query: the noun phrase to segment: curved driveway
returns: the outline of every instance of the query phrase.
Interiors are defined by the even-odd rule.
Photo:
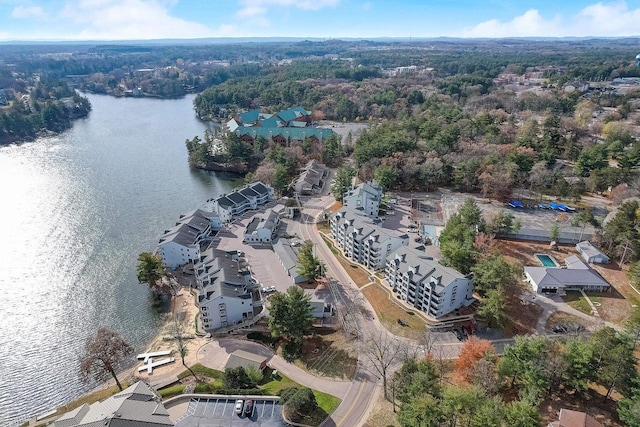
[[[311,374],[286,361],[281,357],[276,355],[267,347],[261,344],[250,341],[232,338],[222,338],[217,340],[208,342],[199,348],[196,356],[197,362],[214,369],[223,370],[229,355],[236,350],[243,350],[269,358],[268,363],[273,369],[276,369],[294,381],[306,386],[335,396],[343,399],[352,383],[345,381],[336,381],[318,377]]]

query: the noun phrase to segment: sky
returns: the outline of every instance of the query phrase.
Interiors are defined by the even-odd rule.
[[[219,37],[257,37],[352,38],[361,39],[383,37],[413,38],[430,37],[496,38],[504,37],[620,37],[640,35],[640,0],[424,0],[0,0],[0,41],[45,41],[188,39]]]

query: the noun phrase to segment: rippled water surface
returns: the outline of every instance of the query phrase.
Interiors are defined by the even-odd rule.
[[[89,117],[75,122],[72,129],[61,135],[17,146],[0,147],[0,426],[14,425],[25,417],[47,412],[92,388],[81,383],[78,376],[78,358],[86,338],[104,325],[119,331],[137,352],[143,350],[159,325],[161,315],[153,308],[147,288],[137,283],[135,271],[137,253],[154,249],[159,235],[175,221],[179,214],[198,207],[206,200],[233,187],[238,182],[189,169],[184,140],[203,133],[206,126],[195,119],[192,107],[193,95],[180,100],[136,99],[89,95],[93,108]]]

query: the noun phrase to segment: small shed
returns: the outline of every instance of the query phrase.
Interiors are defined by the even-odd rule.
[[[576,244],[576,249],[581,256],[586,262],[591,263],[610,263],[610,258],[605,254],[599,250],[589,241],[583,241]]]
[[[236,350],[230,354],[229,358],[226,363],[225,368],[236,368],[241,366],[246,369],[250,366],[252,366],[261,372],[265,368],[267,363],[268,357],[259,355],[243,350]]]

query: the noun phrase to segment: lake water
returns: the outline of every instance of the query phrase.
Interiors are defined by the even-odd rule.
[[[160,324],[161,314],[154,308],[147,288],[137,283],[135,275],[136,257],[141,252],[154,250],[160,234],[174,223],[180,214],[201,206],[208,199],[237,186],[237,180],[193,170],[188,167],[185,140],[204,133],[207,126],[196,119],[192,107],[193,95],[179,100],[138,99],[88,95],[93,107],[89,116],[74,123],[73,128],[63,134],[16,146],[0,147],[0,426],[14,425],[24,417],[41,414],[66,402],[93,388],[79,381],[78,362],[86,337],[95,333],[101,325],[119,331],[138,353],[144,349]]]

